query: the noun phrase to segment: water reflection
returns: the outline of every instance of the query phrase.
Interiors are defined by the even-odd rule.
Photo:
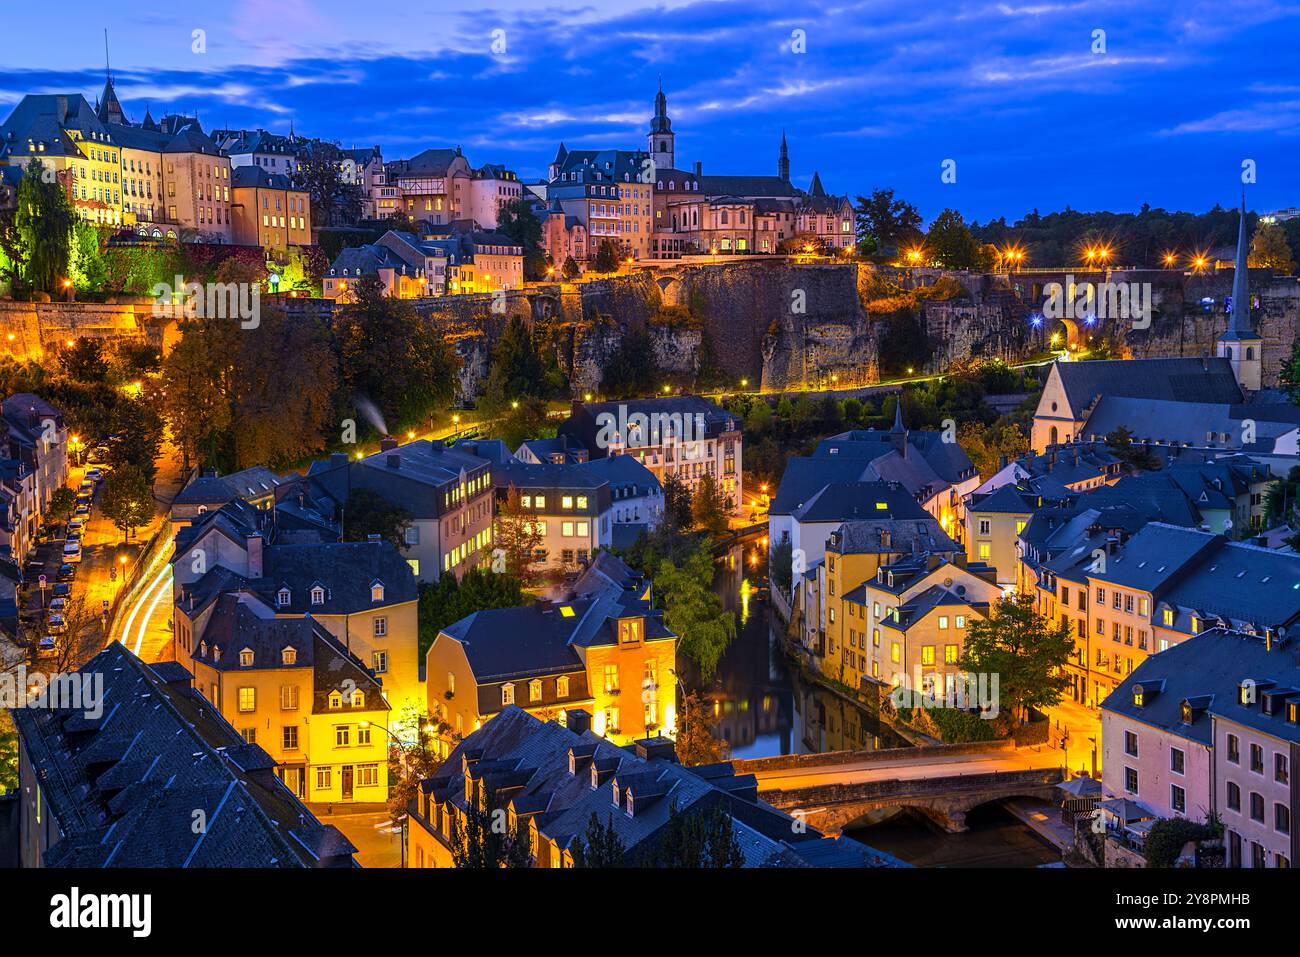
[[[733,758],[749,758],[795,753],[906,747],[908,743],[881,723],[870,712],[801,677],[796,666],[786,659],[773,626],[780,627],[766,600],[760,600],[758,585],[765,577],[765,558],[756,544],[735,547],[715,564],[714,586],[725,607],[736,615],[737,637],[721,658],[714,680],[703,690],[718,717],[717,732],[731,744]],[[679,659],[683,682],[690,689],[702,688],[698,672],[691,661]]]

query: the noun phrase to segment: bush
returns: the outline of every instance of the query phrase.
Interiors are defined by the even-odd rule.
[[[1204,824],[1183,818],[1161,819],[1153,825],[1145,841],[1144,850],[1148,868],[1169,868],[1173,866],[1183,848],[1190,841],[1199,842],[1222,838],[1223,824],[1211,816]]]

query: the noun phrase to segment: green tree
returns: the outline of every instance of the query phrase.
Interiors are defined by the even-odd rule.
[[[525,867],[531,863],[527,842],[520,839],[519,835],[510,831],[507,811],[500,804],[494,790],[481,782],[475,786],[477,793],[481,788],[482,800],[471,800],[461,823],[462,815],[453,815],[451,839],[454,863],[457,868],[482,869]]]
[[[895,198],[894,189],[873,189],[870,197],[858,196],[855,208],[855,223],[858,248],[861,255],[883,254],[917,242],[920,236],[921,215],[914,205]]]
[[[450,574],[441,576],[437,582],[420,585],[418,609],[419,653],[421,661],[440,630],[476,612],[500,608],[520,607],[528,603],[529,598],[524,592],[520,579],[511,574],[494,572],[486,568],[470,568],[460,580]]]
[[[73,380],[81,383],[102,382],[107,379],[110,371],[108,362],[104,358],[101,340],[82,336],[75,340],[72,345],[61,350],[59,358],[64,374]]]
[[[298,152],[296,169],[292,177],[295,187],[309,192],[313,225],[321,226],[340,226],[356,224],[363,208],[360,184],[344,182],[342,164],[343,154],[339,144],[312,139]]]
[[[344,541],[366,541],[371,534],[379,535],[382,540],[390,543],[400,551],[406,548],[405,533],[412,523],[412,515],[402,506],[391,503],[373,490],[365,488],[352,489],[347,499],[343,512],[344,523],[343,536]]]
[[[564,280],[571,281],[577,278],[580,274],[579,266],[572,256],[567,256],[561,269],[561,275]]]
[[[599,245],[591,268],[598,273],[613,273],[619,271],[620,258],[618,245],[612,239],[603,239]]]
[[[70,517],[76,505],[77,493],[71,488],[67,486],[60,486],[52,491],[48,505],[48,513],[65,521]]]
[[[490,370],[485,390],[485,408],[491,411],[500,409],[510,402],[528,396],[544,397],[546,393],[544,363],[531,330],[520,316],[515,315],[510,318],[492,350],[490,358]]]
[[[654,840],[654,846],[640,857],[642,865],[657,868],[716,869],[743,867],[743,853],[734,832],[733,819],[724,804],[718,803],[705,808],[693,807],[684,812],[678,810],[675,797],[670,807],[668,822]]]
[[[1134,444],[1131,431],[1121,424],[1105,436],[1105,443],[1110,453],[1132,468],[1151,471],[1160,468],[1160,461],[1145,444]]]
[[[451,730],[447,724],[428,712],[421,713],[413,704],[408,704],[396,722],[390,722],[388,742],[389,789],[388,810],[392,821],[400,821],[407,816],[409,807],[416,799],[420,783],[434,776],[443,761],[439,738]]]
[[[1059,703],[1069,680],[1062,670],[1074,648],[1067,619],[1052,623],[1034,609],[1034,596],[1026,592],[998,598],[988,618],[973,618],[970,622],[958,665],[966,673],[997,675],[999,687],[999,722],[1007,729],[1030,708],[1041,710]]]
[[[1279,383],[1281,387],[1293,403],[1300,403],[1300,335],[1293,343],[1290,355],[1283,363],[1279,377]]]
[[[1293,275],[1296,265],[1283,228],[1277,224],[1262,224],[1257,227],[1252,239],[1248,257],[1248,267],[1253,268],[1269,268],[1283,275]]]
[[[626,850],[612,823],[613,818],[612,813],[607,813],[606,823],[602,827],[595,812],[592,812],[584,839],[580,838],[576,839],[573,846],[574,866],[580,868],[617,868],[626,866]]]
[[[699,481],[692,504],[692,512],[695,523],[706,530],[711,535],[720,537],[728,531],[727,505],[712,474],[706,472]]]
[[[661,561],[653,576],[656,598],[664,609],[666,626],[678,635],[678,650],[695,661],[705,682],[712,681],[718,661],[736,634],[735,615],[723,608],[720,600],[711,587],[713,578],[713,561],[709,548],[701,541],[680,566],[667,558]]]
[[[925,245],[930,258],[945,268],[963,270],[984,268],[983,260],[980,244],[976,241],[960,213],[951,209],[945,209],[934,219],[926,238]]]
[[[157,473],[157,461],[162,440],[163,422],[155,403],[142,396],[131,398],[124,398],[113,407],[106,442],[108,463],[114,471],[129,466],[137,468],[150,489]]]
[[[618,347],[602,368],[601,383],[601,392],[609,398],[620,399],[648,396],[657,392],[662,378],[650,335],[644,328],[630,327],[624,333]]]
[[[682,480],[675,475],[668,475],[662,483],[664,502],[663,520],[676,530],[690,529],[694,520],[694,513],[691,492]]]
[[[517,489],[511,484],[504,499],[498,499],[498,509],[494,532],[493,570],[509,574],[523,583],[525,587],[530,587],[539,580],[541,572],[536,565],[536,553],[542,546],[544,540],[537,517],[521,505],[521,497]]]
[[[684,697],[677,719],[677,731],[675,750],[679,761],[683,766],[692,767],[717,763],[727,760],[730,755],[730,744],[715,734],[716,717],[708,701],[699,692],[692,692]]]
[[[792,596],[793,580],[793,547],[791,542],[785,540],[775,545],[771,552],[769,564],[772,583],[778,587],[786,596]]]
[[[155,511],[152,489],[143,472],[138,466],[128,464],[114,467],[104,481],[100,505],[102,511],[124,535],[123,542],[126,542],[133,529],[147,525],[152,520]]]
[[[104,258],[102,242],[103,238],[101,231],[88,222],[78,221],[73,228],[73,239],[70,249],[69,274],[78,292],[91,292],[103,290],[108,283],[108,268]]]
[[[72,248],[75,214],[66,189],[52,168],[47,170],[39,160],[33,158],[25,168],[16,195],[15,228],[23,265],[21,270],[25,286],[30,289],[52,293],[57,292],[64,278],[68,276]]]
[[[497,214],[497,231],[511,238],[523,248],[525,281],[539,281],[545,277],[547,267],[545,253],[541,247],[542,237],[542,224],[533,210],[532,204],[528,199],[521,197],[500,203]]]

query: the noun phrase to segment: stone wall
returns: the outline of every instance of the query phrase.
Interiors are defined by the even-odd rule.
[[[147,341],[163,349],[166,323],[154,319],[152,299],[121,296],[119,300],[107,303],[37,303],[0,300],[0,347],[16,360],[40,360],[46,353],[70,339],[85,337],[113,341],[124,340]]]

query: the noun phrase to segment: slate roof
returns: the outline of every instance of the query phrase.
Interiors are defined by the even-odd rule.
[[[864,520],[846,521],[827,539],[826,550],[837,554],[942,553],[962,552],[961,546],[943,531],[937,520],[927,514],[925,520]],[[889,533],[888,545],[882,539],[882,533]]]
[[[279,476],[271,470],[262,466],[256,466],[226,476],[212,475],[199,475],[184,488],[173,500],[173,504],[194,505],[222,505],[236,498],[253,499],[272,494],[281,483]]]
[[[281,190],[290,190],[295,188],[288,176],[282,173],[274,173],[260,166],[252,165],[239,165],[232,168],[231,181],[231,187],[236,189],[241,188],[255,188]]]
[[[1108,395],[1101,398],[1082,431],[1089,438],[1105,436],[1122,426],[1130,430],[1135,440],[1153,440],[1197,446],[1213,445],[1271,452],[1277,438],[1294,430],[1300,422],[1300,407],[1165,400]],[[1243,422],[1247,418],[1255,423],[1255,442],[1243,444]]]
[[[679,815],[719,808],[732,817],[733,830],[746,867],[867,866],[905,866],[893,858],[852,842],[829,845],[818,831],[793,827],[791,817],[758,799],[753,775],[737,776],[729,763],[686,769],[676,763],[666,739],[651,739],[639,757],[636,746],[620,748],[588,731],[580,735],[556,723],[546,723],[511,705],[459,744],[436,775],[421,785],[431,798],[465,808],[465,779],[467,775],[493,790],[499,803],[511,805],[523,820],[533,820],[540,834],[571,852],[585,835],[593,813],[602,825],[608,821],[633,862],[651,859],[674,807]],[[621,809],[612,807],[611,794],[616,783],[620,792]],[[631,791],[635,813],[627,815],[625,795]],[[599,787],[592,787],[592,766],[599,771]]]
[[[896,520],[907,519],[924,520],[930,517],[909,491],[897,483],[882,481],[859,481],[855,482],[834,482],[827,484],[791,513],[794,519],[801,523],[841,522],[855,520]]]
[[[1101,703],[1104,711],[1148,724],[1204,745],[1212,744],[1212,718],[1229,720],[1286,742],[1300,743],[1300,726],[1286,720],[1286,708],[1279,708],[1274,715],[1264,713],[1265,695],[1293,690],[1292,700],[1300,695],[1300,664],[1293,642],[1273,639],[1271,649],[1263,637],[1217,628],[1200,633],[1145,660]],[[1238,690],[1246,679],[1256,682],[1255,702],[1242,705]],[[1182,702],[1191,699],[1198,707],[1190,723],[1183,721]],[[1141,686],[1146,693],[1141,708],[1134,703],[1134,686]]]
[[[189,673],[172,665],[157,670],[144,664],[120,643],[112,642],[79,672],[103,676],[103,716],[96,718],[72,709],[21,708],[12,712],[22,744],[63,837],[45,852],[46,867],[274,867],[352,866],[355,849],[334,826],[322,825],[273,773],[274,763],[261,747],[247,744],[222,715],[189,686]],[[194,811],[205,813],[206,827],[195,834]]]
[[[1054,365],[1072,410],[1079,415],[1099,397],[1108,395],[1157,400],[1171,400],[1179,402],[1240,403],[1244,398],[1227,358],[1211,358],[1162,358],[1058,362]]]

